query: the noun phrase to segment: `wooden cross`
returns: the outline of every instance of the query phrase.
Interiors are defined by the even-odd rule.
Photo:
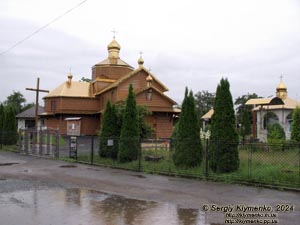
[[[111,32],[113,33],[113,39],[115,39],[115,36],[117,32],[114,28]]]
[[[35,124],[37,130],[38,128],[38,111],[39,101],[38,103],[39,99],[39,92],[45,92],[49,93],[49,90],[44,90],[39,88],[39,82],[40,78],[37,78],[37,84],[36,88],[26,88],[26,90],[33,91],[37,92],[36,93],[36,97],[35,110]]]

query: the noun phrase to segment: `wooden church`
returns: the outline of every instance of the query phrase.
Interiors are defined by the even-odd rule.
[[[136,69],[120,59],[119,55],[121,47],[114,38],[108,46],[108,58],[96,64],[92,68],[92,82],[81,82],[73,81],[71,72],[68,76],[68,79],[44,97],[45,105],[45,109],[44,113],[40,115],[44,118],[45,127],[58,129],[60,134],[81,135],[97,135],[101,126],[101,120],[108,99],[113,103],[123,102],[127,99],[129,85],[132,84],[135,92],[137,104],[147,106],[148,111],[153,113],[145,119],[154,129],[156,138],[169,138],[173,132],[174,119],[180,110],[176,109],[176,102],[163,93],[169,90],[165,85],[160,82],[152,73],[143,66],[144,61],[141,56],[138,61],[138,67]]]

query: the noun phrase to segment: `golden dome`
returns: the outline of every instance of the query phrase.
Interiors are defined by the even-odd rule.
[[[117,42],[114,38],[108,46],[107,45],[108,50],[112,49],[116,49],[120,50],[121,48],[121,47],[118,42]]]
[[[70,72],[69,71],[68,78],[68,79],[72,79],[73,77],[72,73]]]
[[[141,56],[138,60],[138,63],[141,67],[144,63],[144,61],[142,57]]]
[[[276,96],[284,100],[285,99],[287,98],[287,88],[285,84],[283,82],[281,77],[281,80],[279,84],[276,88]]]
[[[287,89],[286,85],[284,84],[282,80],[281,80],[278,86],[277,85],[277,89]]]

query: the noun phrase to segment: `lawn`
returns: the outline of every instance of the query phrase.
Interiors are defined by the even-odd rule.
[[[220,174],[215,173],[210,170],[208,172],[208,179],[230,182],[243,182],[260,183],[274,185],[296,187],[300,188],[300,157],[299,150],[295,148],[284,151],[277,150],[275,151],[267,151],[263,149],[254,150],[248,146],[244,146],[239,148],[240,165],[238,171],[232,173]],[[143,148],[140,166],[138,160],[128,163],[121,163],[110,159],[100,158],[96,152],[93,159],[93,163],[97,165],[136,170],[140,170],[146,173],[163,174],[175,176],[179,176],[199,178],[205,178],[205,155],[203,158],[201,166],[190,168],[177,168],[174,164],[172,158],[172,152],[160,147],[156,148]],[[90,155],[79,155],[77,160],[90,163],[91,159]],[[157,157],[162,157],[162,159],[156,162],[145,160],[146,156]]]

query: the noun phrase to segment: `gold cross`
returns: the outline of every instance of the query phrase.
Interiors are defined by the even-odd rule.
[[[117,32],[114,28],[111,32],[113,33],[113,39],[115,39],[115,36]]]

